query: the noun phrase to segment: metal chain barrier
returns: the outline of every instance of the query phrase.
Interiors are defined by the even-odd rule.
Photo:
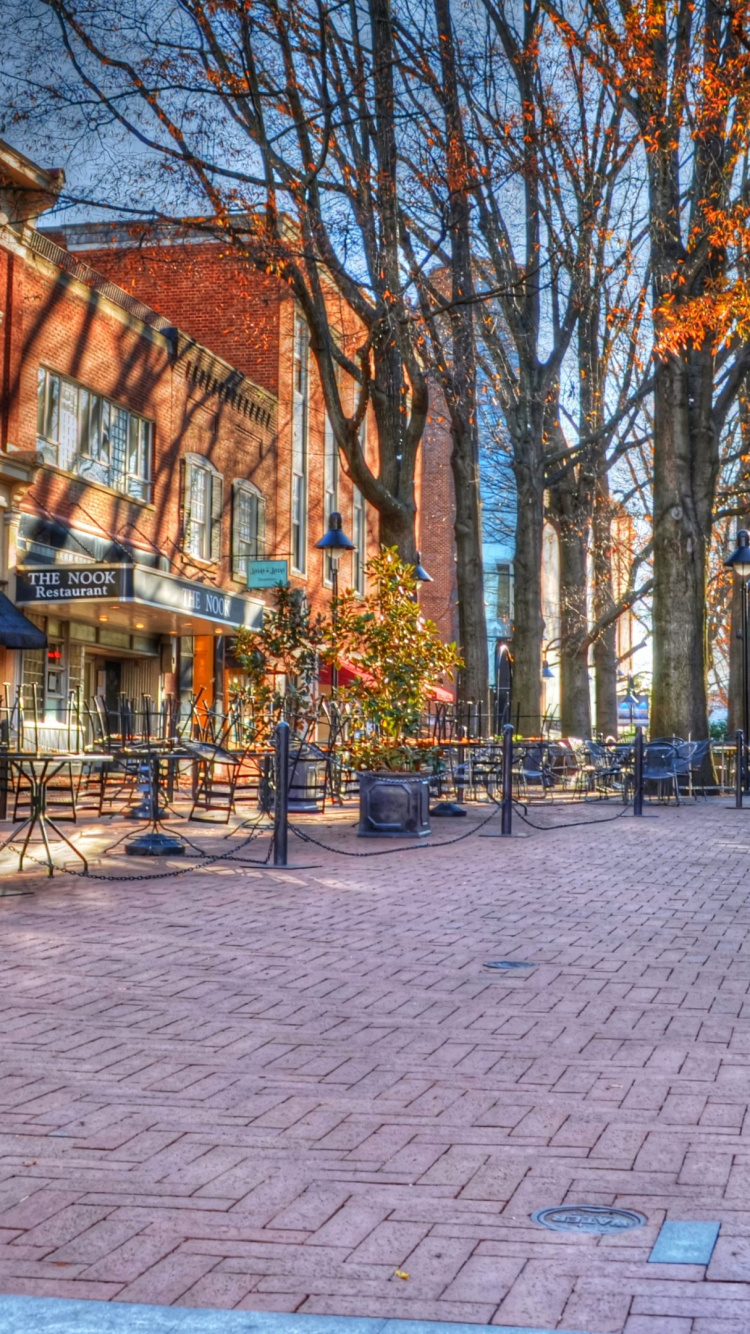
[[[273,836],[264,860],[254,859],[240,860],[235,856],[266,831],[258,831],[257,824],[250,834],[243,842],[227,851],[212,856],[201,854],[206,859],[194,864],[181,866],[173,870],[147,874],[125,875],[109,875],[90,871],[65,868],[60,873],[83,879],[129,883],[168,879],[203,870],[210,866],[222,861],[234,861],[237,865],[252,866],[268,866],[273,848]],[[46,869],[46,863],[41,862],[26,850],[26,857],[37,865]],[[108,849],[104,849],[101,855],[105,855]]]
[[[479,832],[495,815],[501,803],[493,802],[495,808],[477,825],[454,838],[436,843],[426,843],[422,841],[406,846],[369,851],[356,852],[333,847],[315,838],[290,822],[288,826],[301,841],[309,843],[338,855],[353,858],[367,858],[378,857],[421,850],[426,851],[459,843]]]

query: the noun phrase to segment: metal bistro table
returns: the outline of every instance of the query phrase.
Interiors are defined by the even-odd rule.
[[[123,748],[119,753],[122,757],[140,759],[148,768],[148,788],[145,794],[143,814],[151,826],[146,833],[139,835],[126,844],[125,853],[132,856],[178,856],[184,854],[190,841],[167,831],[163,817],[171,804],[162,775],[162,762],[166,762],[166,775],[180,761],[196,762],[206,760],[228,764],[239,764],[239,758],[217,746],[182,740],[172,748],[145,742],[139,746]]]
[[[19,781],[23,776],[29,783],[30,812],[28,817],[2,846],[7,846],[18,841],[25,828],[26,832],[19,858],[19,871],[23,870],[23,864],[34,829],[38,824],[44,845],[49,876],[53,876],[54,868],[47,830],[48,826],[75,854],[83,863],[85,870],[89,870],[86,857],[62,831],[46,812],[48,784],[68,765],[76,764],[105,763],[111,761],[113,756],[105,754],[80,753],[62,754],[58,752],[17,752],[1,751],[0,758],[18,771]]]

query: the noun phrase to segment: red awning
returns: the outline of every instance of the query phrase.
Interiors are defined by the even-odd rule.
[[[347,660],[342,660],[339,666],[338,680],[340,685],[350,684],[355,678],[359,678],[369,683],[374,683],[374,677],[358,665]],[[331,685],[331,667],[329,663],[323,663],[320,668],[319,679],[321,684]]]
[[[348,660],[342,660],[339,667],[339,685],[349,685],[354,679],[358,678],[372,685],[376,679],[359,665]],[[437,684],[430,689],[429,696],[431,700],[442,703],[455,703],[454,694],[448,689]],[[329,663],[323,663],[320,669],[319,678],[321,685],[331,685],[331,668]]]
[[[436,702],[447,703],[454,703],[455,699],[453,693],[448,689],[442,686],[437,685],[432,687],[429,693],[430,698]]]

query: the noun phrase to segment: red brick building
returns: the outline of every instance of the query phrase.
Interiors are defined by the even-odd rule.
[[[10,598],[48,634],[47,652],[5,652],[0,667],[10,685],[35,686],[46,719],[61,717],[70,692],[153,699],[201,691],[206,704],[227,693],[226,645],[236,624],[258,625],[270,593],[251,586],[279,573],[262,569],[264,562],[284,560],[291,584],[305,588],[313,603],[328,596],[330,570],[315,545],[333,508],[341,508],[358,547],[342,566],[342,579],[364,588],[364,567],[377,542],[374,517],[341,474],[313,374],[306,332],[289,299],[271,298],[261,278],[242,319],[251,316],[248,354],[215,324],[221,302],[204,289],[185,330],[173,302],[162,314],[36,229],[36,220],[54,201],[62,180],[0,144],[0,503],[5,509],[1,578]],[[220,353],[201,342],[198,331],[216,334]],[[214,324],[199,319],[199,304],[214,311]]]
[[[277,522],[274,547],[267,556],[288,560],[292,584],[304,588],[313,607],[328,597],[330,565],[313,545],[325,531],[331,510],[341,511],[345,529],[355,542],[354,554],[341,560],[341,581],[365,592],[365,563],[377,548],[378,518],[344,472],[327,420],[316,365],[310,353],[307,326],[284,282],[257,271],[235,249],[193,231],[174,227],[138,229],[129,224],[96,224],[65,227],[53,234],[73,256],[79,257],[216,353],[276,399],[276,498]],[[343,345],[351,335],[358,344],[362,333],[352,330],[352,316],[342,304],[333,316]],[[370,413],[366,425],[367,446],[374,459],[375,423]]]

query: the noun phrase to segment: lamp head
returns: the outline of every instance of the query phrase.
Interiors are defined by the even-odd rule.
[[[426,583],[433,582],[433,578],[429,574],[424,568],[421,563],[421,553],[417,550],[417,562],[415,568],[415,578],[418,583]]]
[[[740,530],[737,535],[737,544],[735,549],[725,562],[725,566],[730,567],[733,575],[741,579],[747,579],[750,575],[750,533],[746,530]]]
[[[554,673],[549,664],[546,658],[544,658],[542,668],[542,679],[554,679]]]
[[[344,533],[342,515],[335,511],[330,514],[328,529],[322,538],[315,544],[316,548],[331,551],[339,551],[354,550],[355,543]]]

